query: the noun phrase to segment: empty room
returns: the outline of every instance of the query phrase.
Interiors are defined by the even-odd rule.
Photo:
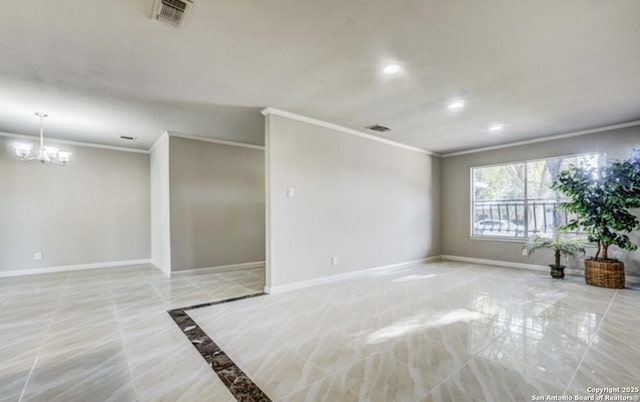
[[[150,401],[219,402],[639,401],[640,395],[640,215],[640,0],[418,0],[406,1],[213,0],[5,1],[0,10],[0,402]]]

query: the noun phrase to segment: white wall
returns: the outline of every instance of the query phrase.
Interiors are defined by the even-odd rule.
[[[170,220],[170,177],[169,154],[169,135],[165,135],[159,139],[152,150],[150,157],[150,193],[151,215],[151,257],[153,264],[170,276],[171,268],[171,243]]]
[[[263,263],[265,258],[265,209],[264,150],[203,141],[170,136],[170,171],[171,249],[172,271],[224,266],[249,263]]]
[[[440,254],[439,235],[439,198],[440,159],[432,156],[280,116],[269,115],[266,122],[267,166],[268,286],[272,291],[281,286],[371,268],[416,260]],[[287,197],[288,188],[294,188],[295,198]],[[339,264],[332,267],[331,258],[337,256]]]
[[[0,275],[29,270],[46,270],[50,268],[90,264],[115,263],[137,260],[148,260],[150,252],[149,218],[149,155],[142,153],[127,152],[68,144],[58,144],[53,139],[46,142],[72,153],[71,161],[64,167],[53,165],[45,166],[36,161],[24,162],[17,157],[13,145],[16,141],[37,143],[37,139],[31,140],[0,137]],[[38,251],[42,253],[42,260],[35,260],[33,256]]]

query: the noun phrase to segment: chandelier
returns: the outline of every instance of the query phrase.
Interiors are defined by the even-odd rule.
[[[57,164],[64,166],[69,161],[71,153],[59,150],[58,148],[44,145],[44,140],[43,119],[49,115],[40,112],[36,112],[35,115],[39,117],[40,121],[40,147],[38,151],[33,153],[31,152],[34,145],[27,143],[17,143],[15,146],[17,155],[24,161],[31,161],[36,160],[46,165],[50,163]]]

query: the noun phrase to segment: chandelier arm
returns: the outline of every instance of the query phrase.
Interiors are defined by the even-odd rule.
[[[43,125],[43,114],[39,114],[40,124],[40,145],[41,153],[44,148]]]
[[[44,142],[44,135],[43,118],[48,116],[47,114],[40,112],[34,113],[39,117],[40,125],[40,146],[38,150],[32,150],[32,145],[28,144],[16,144],[16,152],[22,161],[32,161],[36,160],[45,165],[53,164],[65,166],[69,160],[71,153],[65,151],[61,151],[56,147],[45,147]]]

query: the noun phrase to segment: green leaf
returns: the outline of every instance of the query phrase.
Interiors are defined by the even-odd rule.
[[[630,158],[624,161],[610,161],[607,166],[600,168],[571,165],[566,169],[558,173],[550,188],[561,192],[569,200],[559,205],[561,209],[577,216],[561,229],[576,230],[580,228],[586,233],[590,241],[600,242],[606,245],[614,245],[624,250],[633,251],[637,249],[636,245],[632,244],[627,234],[640,228],[640,219],[629,210],[640,207],[640,149],[636,149]]]

